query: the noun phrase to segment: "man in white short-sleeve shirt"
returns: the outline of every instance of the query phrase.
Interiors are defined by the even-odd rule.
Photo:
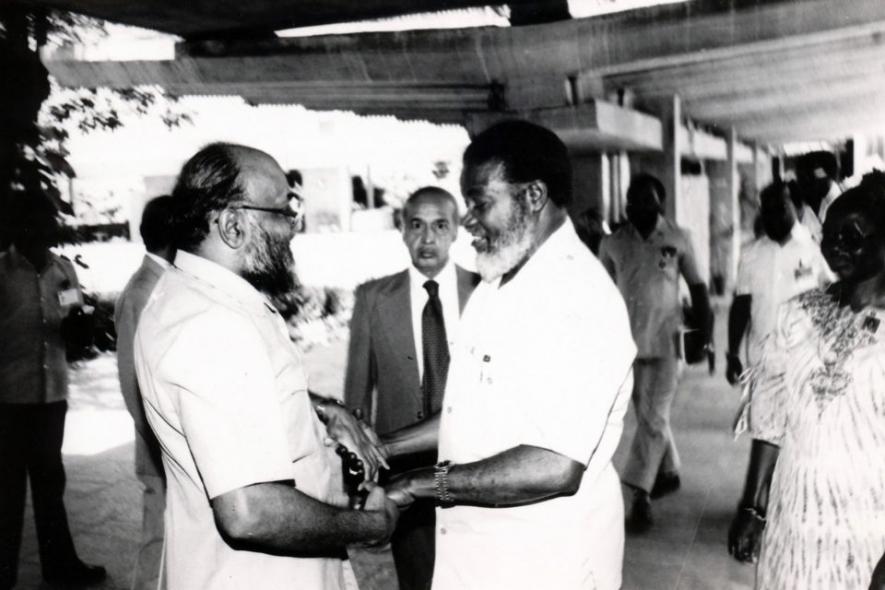
[[[625,303],[599,262],[579,239],[565,209],[571,198],[571,171],[565,145],[550,131],[525,121],[510,121],[496,125],[477,136],[465,152],[461,183],[468,209],[464,224],[473,236],[482,281],[467,304],[454,350],[437,433],[423,425],[401,431],[388,438],[388,449],[395,455],[439,443],[439,464],[409,472],[391,482],[387,492],[403,506],[418,498],[435,498],[441,507],[437,509],[437,548],[433,588],[576,588],[615,589],[620,588],[624,533],[622,496],[611,458],[618,443],[632,385],[631,368],[635,353]]]
[[[778,307],[784,302],[799,294],[830,282],[831,274],[818,245],[802,224],[798,223],[790,185],[776,181],[760,193],[761,215],[764,234],[742,249],[734,298],[730,311],[726,377],[731,384],[737,384],[744,367],[741,357],[745,356],[749,365],[758,362],[763,341],[774,328]],[[745,355],[741,354],[741,343],[746,340]]]
[[[398,513],[381,488],[371,489],[364,512],[332,506],[332,476],[340,473],[340,465],[325,444],[327,436],[336,438],[363,457],[371,474],[380,456],[358,424],[335,403],[310,401],[302,360],[269,298],[285,295],[294,287],[290,243],[298,222],[283,170],[268,154],[242,146],[212,143],[185,163],[173,194],[177,264],[162,276],[141,316],[135,340],[135,363],[148,421],[160,442],[167,479],[165,566],[169,590],[262,588],[342,589],[355,586],[343,549],[347,543],[384,541],[392,530]]]

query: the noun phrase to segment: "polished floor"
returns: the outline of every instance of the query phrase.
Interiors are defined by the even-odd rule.
[[[648,535],[628,538],[624,566],[624,590],[751,589],[753,568],[739,564],[727,556],[725,545],[727,527],[739,495],[749,446],[746,440],[734,442],[729,429],[738,401],[738,392],[727,385],[719,367],[714,378],[706,374],[705,367],[691,368],[684,373],[673,417],[674,428],[684,464],[682,490],[654,504],[656,525]],[[114,358],[101,357],[78,367],[72,374],[71,408],[66,431],[65,455],[68,477],[67,506],[76,542],[83,559],[107,566],[110,578],[100,589],[128,589],[140,516],[138,485],[132,474],[131,424],[117,389]],[[344,346],[341,342],[326,349],[315,349],[306,356],[312,370],[312,388],[332,394],[340,393]],[[396,589],[389,552],[361,550],[353,558],[362,589]],[[24,589],[49,588],[40,581],[33,520],[27,516],[18,587]],[[629,415],[624,440],[632,436],[633,420]],[[624,442],[615,460],[618,465],[623,464]]]

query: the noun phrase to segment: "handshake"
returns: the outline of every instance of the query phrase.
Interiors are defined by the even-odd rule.
[[[344,444],[339,444],[336,448],[336,454],[341,458],[343,486],[349,500],[348,504],[351,509],[361,510],[367,507],[367,500],[371,491],[375,489],[384,490],[373,481],[366,478],[365,466],[356,453],[352,452]],[[416,499],[409,489],[409,480],[406,473],[391,480],[385,493],[388,499],[396,504],[400,508],[408,508]]]
[[[386,489],[376,484],[380,469],[389,469],[387,459],[390,454],[388,447],[362,418],[361,412],[350,413],[343,405],[333,400],[323,400],[318,403],[317,411],[327,430],[327,445],[335,444],[335,451],[341,461],[343,487],[348,496],[350,509],[383,513],[391,532],[399,516],[399,509],[408,507],[415,499],[409,491],[410,486],[408,477],[398,476],[387,482]]]

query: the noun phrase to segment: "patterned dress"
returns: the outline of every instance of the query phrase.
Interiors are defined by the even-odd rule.
[[[779,445],[780,451],[771,486],[767,520],[757,572],[757,590],[867,590],[874,567],[885,550],[885,309],[867,309],[858,313],[837,305],[824,290],[815,290],[794,298],[782,306],[775,331],[768,337],[760,363],[752,369],[747,386],[751,395],[746,415],[752,437]]]

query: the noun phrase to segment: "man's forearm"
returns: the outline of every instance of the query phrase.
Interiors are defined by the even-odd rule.
[[[438,445],[438,437],[440,418],[438,413],[423,421],[387,434],[381,437],[389,457],[396,457],[435,450]]]
[[[689,285],[689,289],[692,302],[692,311],[699,328],[704,336],[706,341],[710,342],[712,338],[712,312],[710,307],[709,296],[706,284],[702,283],[698,283],[693,285]]]
[[[339,508],[314,500],[287,483],[262,483],[232,491],[212,500],[212,505],[219,528],[235,548],[298,556],[322,554],[332,554],[351,543],[371,543],[384,539],[386,532],[385,515],[378,511],[357,511]]]
[[[521,445],[480,461],[452,466],[446,478],[446,489],[453,503],[500,507],[525,504],[546,499],[555,496],[572,494],[578,489],[584,470],[583,465],[561,454],[537,447]],[[406,473],[406,477],[410,480],[411,492],[416,497],[437,498],[437,486],[433,468],[423,468]]]
[[[747,471],[744,490],[740,506],[753,508],[763,515],[767,512],[769,490],[772,476],[779,454],[779,447],[765,441],[754,439],[752,443],[750,460]]]
[[[728,354],[738,354],[741,342],[743,338],[750,320],[751,302],[751,295],[735,295],[732,305],[729,312],[728,329]]]

